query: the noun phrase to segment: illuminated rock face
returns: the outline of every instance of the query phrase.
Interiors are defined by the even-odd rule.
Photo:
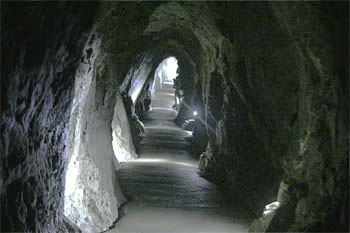
[[[26,3],[13,5],[2,3],[1,12],[1,115],[0,172],[1,180],[0,184],[1,196],[1,232],[73,232],[74,229],[67,225],[63,213],[65,180],[64,176],[67,163],[67,150],[66,145],[74,88],[75,73],[80,63],[80,57],[91,30],[92,18],[91,8],[75,3],[71,5],[55,3],[45,5]],[[71,11],[76,7],[81,10]]]
[[[116,158],[119,162],[123,162],[135,159],[139,156],[136,154],[132,138],[131,131],[127,115],[124,107],[123,100],[118,90],[116,104],[114,110],[114,117],[112,122],[113,138],[112,142],[114,154]]]
[[[95,105],[99,101],[96,95],[96,73],[94,69],[96,62],[96,58],[99,56],[101,40],[96,35],[92,33],[83,53],[83,61],[77,71],[75,85],[75,93],[69,127],[68,143],[68,163],[66,177],[64,214],[84,232],[99,232],[108,229],[118,217],[118,208],[125,200],[118,186],[114,171],[118,168],[119,164],[114,155],[112,147],[112,137],[110,124],[111,120],[107,110]],[[114,127],[120,127],[121,123],[128,127],[127,119],[123,118],[125,122],[114,122]],[[125,111],[123,105],[119,105],[119,111],[125,115]],[[127,142],[132,145],[132,139]],[[118,138],[124,135],[117,135]]]

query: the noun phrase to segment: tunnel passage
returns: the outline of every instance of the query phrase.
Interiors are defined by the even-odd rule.
[[[144,104],[147,87],[161,61],[170,56],[175,56],[181,69],[177,78],[183,87],[184,102],[190,107],[179,108],[176,123],[182,126],[187,119],[193,118],[194,108],[201,123],[193,131],[189,146],[197,148],[202,176],[228,189],[227,193],[234,197],[256,216],[249,231],[348,232],[349,165],[348,38],[348,2],[105,2],[95,3],[63,2],[50,4],[4,2],[1,9],[1,52],[5,59],[1,59],[1,181],[1,231],[35,231],[39,232],[100,231],[108,229],[119,217],[118,206],[125,201],[118,184],[115,169],[136,159],[141,148],[143,126],[138,117],[150,110]]]
[[[176,99],[175,92],[172,88],[174,87],[175,83],[174,81],[178,75],[178,60],[174,57],[168,57],[163,60],[157,67],[154,72],[154,76],[147,85],[146,89],[146,97],[144,100],[144,105],[146,106],[146,110],[152,109],[151,105],[152,106],[167,108],[175,106]],[[159,101],[168,102],[163,104],[154,102],[156,95],[160,97],[156,99]],[[166,89],[170,89],[167,92]],[[161,98],[162,95],[165,98]],[[164,91],[164,93],[160,92]],[[172,99],[168,97],[172,97]]]
[[[140,118],[144,125],[145,132],[141,136],[138,159],[123,163],[117,173],[121,188],[130,201],[121,207],[127,214],[121,217],[115,227],[107,232],[176,232],[180,231],[201,232],[243,232],[248,230],[249,222],[253,218],[248,214],[238,210],[239,203],[223,194],[218,187],[200,176],[198,166],[198,158],[190,153],[190,140],[192,136],[192,131],[182,129],[174,123],[178,112],[173,108],[175,90],[170,82],[164,82],[156,88],[152,103],[152,108],[143,114]]]

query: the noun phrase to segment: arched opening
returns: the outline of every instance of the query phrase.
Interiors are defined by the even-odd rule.
[[[175,86],[177,82],[176,78],[179,74],[179,70],[178,61],[175,57],[171,56],[164,59],[158,66],[155,71],[151,94],[151,104],[153,108],[176,109],[176,106],[179,100],[179,96],[176,96],[176,91]]]
[[[158,87],[162,84],[172,84],[174,83],[174,79],[178,76],[178,67],[179,69],[178,61],[176,58],[176,57],[171,56],[169,57],[164,59],[158,66],[155,72],[156,81],[158,82],[158,86],[155,87]]]

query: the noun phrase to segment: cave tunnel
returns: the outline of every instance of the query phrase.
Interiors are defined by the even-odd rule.
[[[294,1],[275,2],[213,1],[151,2],[147,1],[129,2],[108,1],[102,2],[1,2],[1,170],[1,232],[349,232],[349,1],[298,2]]]

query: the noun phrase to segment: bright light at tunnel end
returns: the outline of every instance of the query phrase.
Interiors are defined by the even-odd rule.
[[[197,116],[197,111],[194,111],[193,114],[195,116]]]
[[[165,59],[162,68],[163,66],[163,69],[166,74],[166,80],[164,81],[171,81],[171,82],[176,78],[178,74],[177,72],[178,66],[178,62],[176,58],[174,57],[169,57]]]

